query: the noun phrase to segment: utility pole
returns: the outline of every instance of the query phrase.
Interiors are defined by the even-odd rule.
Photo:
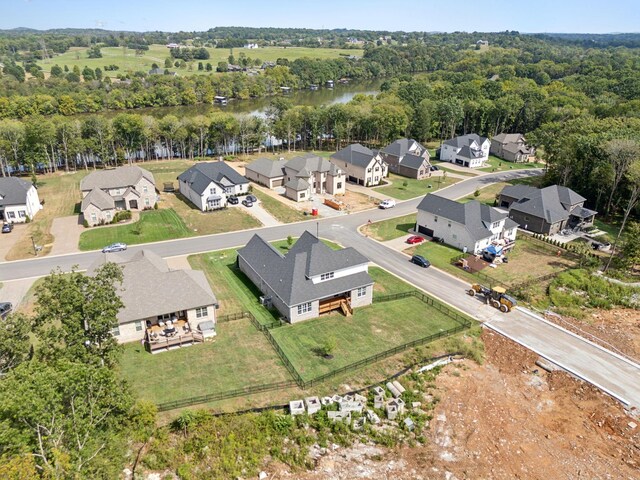
[[[37,246],[35,242],[35,240],[33,236],[31,236],[32,243],[34,251],[34,255],[36,256],[38,255],[38,251]]]

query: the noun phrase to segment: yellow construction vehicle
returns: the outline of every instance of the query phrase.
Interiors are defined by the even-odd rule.
[[[512,297],[506,294],[506,290],[502,287],[498,287],[488,288],[479,284],[473,284],[467,292],[470,296],[474,296],[477,294],[483,295],[485,299],[485,303],[490,305],[505,313],[510,311],[517,305],[517,301]]]

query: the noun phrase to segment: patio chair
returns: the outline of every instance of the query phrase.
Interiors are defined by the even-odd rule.
[[[165,326],[165,322],[161,321],[159,321],[158,324],[160,327],[164,327]]]

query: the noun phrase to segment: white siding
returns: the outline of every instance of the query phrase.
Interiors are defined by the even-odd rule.
[[[366,264],[356,266],[334,271],[334,278],[339,278],[344,277],[358,273],[363,272],[368,272],[368,265]],[[318,275],[310,278],[314,285],[315,284],[322,282],[321,275]]]

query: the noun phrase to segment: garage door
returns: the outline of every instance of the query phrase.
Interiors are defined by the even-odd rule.
[[[273,179],[271,183],[272,187],[272,188],[279,187],[283,186],[284,180],[282,179],[275,179],[274,181]]]
[[[433,237],[433,233],[434,233],[433,229],[430,229],[423,226],[419,226],[418,228],[418,232],[428,236],[431,237]]]

